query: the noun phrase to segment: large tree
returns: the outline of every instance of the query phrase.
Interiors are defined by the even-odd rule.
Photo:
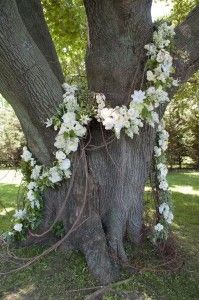
[[[42,224],[40,231],[48,231],[39,239],[35,238],[35,242],[51,241],[51,233],[48,229],[53,220],[59,212],[59,220],[63,221],[66,233],[70,230],[71,234],[62,243],[62,249],[78,249],[84,253],[88,264],[95,277],[105,284],[116,278],[117,272],[114,261],[126,261],[126,256],[123,244],[124,236],[129,238],[133,243],[139,243],[142,234],[143,218],[143,196],[145,184],[150,168],[155,138],[155,129],[145,124],[139,135],[132,140],[123,134],[119,140],[114,139],[109,143],[112,134],[105,132],[97,122],[92,121],[89,127],[90,136],[86,139],[82,140],[78,152],[73,158],[73,175],[69,183],[63,182],[61,186],[53,190],[49,188],[44,194],[45,204]],[[53,115],[62,100],[63,91],[61,85],[65,81],[48,28],[45,21],[40,0],[0,0],[0,91],[14,109],[19,119],[30,149],[39,162],[46,165],[51,165],[53,160],[54,142],[55,134],[53,130],[45,127],[45,120]],[[84,0],[88,23],[89,39],[86,60],[87,79],[89,90],[97,92],[103,92],[112,107],[123,104],[128,105],[133,90],[139,89],[142,81],[146,60],[144,45],[152,40],[153,26],[151,15],[151,0]],[[197,6],[189,15],[183,23],[176,28],[175,45],[175,57],[176,75],[183,83],[199,68],[199,7]],[[178,53],[186,52],[189,58],[185,60]],[[95,146],[92,152],[88,144]],[[161,116],[165,108],[161,108]]]

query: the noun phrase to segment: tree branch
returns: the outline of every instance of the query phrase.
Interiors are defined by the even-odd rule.
[[[44,17],[42,6],[40,0],[16,0],[19,12],[24,23],[29,33],[38,47],[45,57],[54,73],[57,77],[61,84],[64,82],[64,78],[60,64],[57,55],[55,48]]]
[[[31,150],[38,159],[43,163],[50,163],[53,148],[54,134],[52,130],[47,130],[44,123],[47,117],[51,117],[55,112],[58,105],[62,98],[62,88],[57,78],[54,74],[45,58],[37,46],[28,32],[21,18],[15,0],[1,0],[0,5],[0,92],[10,103],[13,107],[19,119]]]
[[[176,76],[180,79],[182,83],[187,81],[191,75],[199,69],[199,4],[188,16],[184,22],[176,28],[175,45],[177,50],[177,54],[175,58],[176,72]]]
[[[88,21],[89,33],[89,41],[86,65],[89,88],[98,92],[103,92],[112,105],[128,104],[132,90],[140,88],[140,84],[142,80],[144,67],[146,61],[146,57],[144,49],[144,45],[151,39],[153,28],[151,17],[151,0],[101,0],[84,0],[85,7]]]

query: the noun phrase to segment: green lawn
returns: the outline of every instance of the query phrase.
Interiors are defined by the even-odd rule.
[[[104,300],[128,299],[122,296],[130,291],[136,291],[142,294],[143,299],[178,299],[180,300],[199,299],[199,190],[199,173],[195,172],[176,172],[169,175],[169,180],[174,199],[175,219],[173,227],[178,247],[178,259],[172,267],[182,266],[174,272],[162,266],[163,261],[149,242],[139,247],[132,247],[126,244],[127,250],[130,254],[131,265],[140,268],[140,272],[130,276],[125,271],[121,277],[122,283],[112,286],[116,293],[110,293],[103,297]],[[74,299],[84,299],[86,291],[80,291],[70,292],[74,289],[76,290],[87,287],[92,287],[97,284],[92,278],[88,271],[83,257],[78,253],[72,253],[62,254],[58,251],[50,254],[27,269],[20,272],[5,276],[1,276],[0,283],[0,299]],[[10,216],[13,212],[18,192],[17,186],[12,185],[0,184],[0,202],[6,209],[0,208],[0,231],[3,232],[9,228],[10,220]],[[34,247],[30,249],[17,250],[17,255],[27,256],[31,256],[42,252],[42,248]],[[5,258],[1,260],[1,270],[8,266],[9,262],[5,262]],[[19,264],[13,264],[14,268]]]

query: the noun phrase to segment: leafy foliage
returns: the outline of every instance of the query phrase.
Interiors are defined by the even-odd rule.
[[[199,0],[172,0],[172,6],[173,4],[172,12],[170,18],[171,21],[176,25],[180,23],[186,18],[188,14],[195,6],[199,4]]]
[[[78,81],[84,74],[85,70],[84,63],[84,58],[85,54],[87,37],[86,20],[86,16],[82,0],[42,0],[44,11],[45,17],[57,51],[64,73],[68,77],[70,74],[70,79],[74,82]],[[66,79],[69,81],[69,78]]]
[[[184,156],[190,156],[193,160],[196,166],[199,166],[199,106],[199,72],[196,72],[189,80],[187,83],[183,84],[169,106],[165,117],[166,123],[166,128],[170,135],[168,151],[167,150],[168,161],[170,165],[177,164],[181,166]],[[176,25],[182,22],[187,16],[192,9],[197,5],[199,5],[199,0],[173,0],[172,3],[173,7],[169,20]]]
[[[22,150],[22,146],[24,142],[24,139],[20,124],[14,112],[10,106],[2,99],[0,99],[1,108],[0,109],[0,118],[1,122],[0,127],[0,137],[1,135],[0,144],[0,164],[2,165],[11,166],[15,166],[19,163]]]

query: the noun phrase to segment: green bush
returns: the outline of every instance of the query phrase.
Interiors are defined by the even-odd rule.
[[[3,167],[10,167],[17,166],[19,163],[23,145],[24,145],[25,141],[20,124],[12,108],[7,103],[6,105],[3,101],[1,102],[0,113],[0,166]]]

